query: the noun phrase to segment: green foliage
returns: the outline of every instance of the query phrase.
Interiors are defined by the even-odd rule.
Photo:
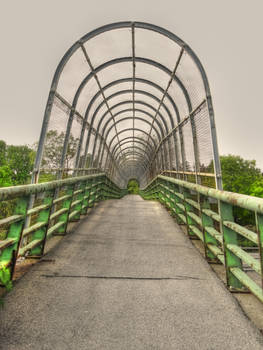
[[[262,177],[258,179],[251,185],[250,190],[250,195],[258,197],[263,197],[263,177]]]
[[[30,147],[26,145],[18,146],[11,145],[7,145],[4,141],[0,140],[0,187],[4,187],[8,186],[24,184],[28,182],[33,168],[35,153]]]
[[[250,195],[251,193],[251,186],[257,181],[262,179],[262,175],[260,169],[256,168],[256,160],[245,160],[239,156],[229,155],[227,156],[221,156],[220,158],[222,171],[223,185],[224,190],[238,193]]]
[[[39,183],[49,182],[52,181],[56,180],[56,175],[51,173],[42,172],[40,175],[39,179]]]
[[[6,159],[7,164],[12,172],[12,181],[13,185],[26,184],[30,180],[30,176],[33,169],[35,154],[33,150],[29,147],[25,145],[19,146],[15,146],[11,145],[7,146]]]
[[[227,156],[221,156],[220,158],[221,162],[223,185],[224,190],[248,195],[261,196],[263,195],[263,178],[260,170],[256,166],[256,160],[245,160],[239,156],[229,155]],[[247,210],[235,207],[234,208],[234,215],[235,219],[239,224],[244,225],[254,225],[254,214]]]
[[[11,290],[13,286],[12,287],[11,274],[9,269],[5,267],[1,267],[0,272],[0,283],[5,286],[6,290],[9,291]]]
[[[0,167],[1,167],[6,164],[6,143],[2,140],[0,140]]]
[[[4,141],[0,140],[0,187],[7,187],[9,186],[25,184],[29,182],[34,162],[35,153],[30,147],[25,145],[21,146],[6,145]],[[0,219],[12,215],[14,207],[15,200],[0,202]],[[0,229],[0,239],[5,238],[6,233],[4,228],[2,226]]]
[[[131,179],[128,181],[127,190],[128,188],[128,193],[131,194],[138,194],[139,192],[139,184],[137,180],[135,179]]]
[[[5,187],[12,186],[13,182],[12,181],[12,172],[8,165],[3,165],[1,166],[0,167],[0,187]]]

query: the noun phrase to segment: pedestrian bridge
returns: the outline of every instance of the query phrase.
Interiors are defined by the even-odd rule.
[[[160,27],[140,22],[122,22],[101,27],[86,35],[74,44],[63,57],[56,70],[47,102],[32,178],[32,184],[0,189],[0,200],[13,211],[11,216],[0,218],[0,280],[2,287],[12,291],[4,298],[4,307],[0,312],[0,349],[242,349],[262,349],[263,343],[260,333],[245,316],[229,292],[250,292],[263,303],[262,277],[263,273],[263,199],[223,191],[212,102],[207,78],[201,62],[190,47],[174,34]],[[15,270],[23,258],[40,260],[29,272],[12,287]],[[235,208],[242,208],[254,214],[256,224],[249,227],[241,226],[235,219]],[[225,267],[226,289],[209,267],[209,263],[220,264]],[[141,189],[137,195],[128,195],[127,184],[130,179],[137,179]],[[191,244],[193,239],[201,241],[205,254],[205,260]],[[47,245],[60,236],[65,236],[54,248],[46,252]],[[246,238],[253,247],[249,250],[243,245],[240,237]],[[75,223],[74,229],[69,229],[69,223]]]

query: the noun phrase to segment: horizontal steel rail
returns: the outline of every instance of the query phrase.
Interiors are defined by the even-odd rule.
[[[1,283],[1,271],[8,269],[10,273],[10,278],[13,278],[15,266],[19,257],[41,258],[44,253],[46,240],[54,235],[66,235],[69,222],[79,221],[82,215],[86,215],[89,208],[92,208],[96,202],[112,198],[120,198],[128,192],[125,190],[121,189],[108,178],[105,173],[100,173],[95,175],[88,175],[43,183],[1,188],[0,189],[0,201],[12,201],[13,213],[8,217],[0,220],[0,229],[5,237],[5,239],[0,240],[0,285]],[[29,209],[30,198],[31,194],[36,196],[35,207]],[[25,227],[25,222],[30,218],[30,224]]]
[[[176,219],[178,223],[186,225],[189,238],[194,239],[200,239],[203,243],[206,258],[208,262],[215,263],[221,263],[225,266],[227,286],[232,291],[250,291],[263,303],[263,199],[245,195],[219,190],[165,176],[159,175],[150,182],[145,188],[140,191],[141,196],[145,199],[154,199],[159,201],[166,206],[170,212]],[[234,207],[246,209],[254,213],[255,217],[255,226],[253,229],[239,225],[235,220],[233,212]],[[242,243],[242,237],[251,242],[254,247],[252,254]]]

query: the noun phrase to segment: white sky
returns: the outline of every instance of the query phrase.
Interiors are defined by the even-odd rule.
[[[8,1],[0,0],[0,37],[1,41],[0,74],[0,138],[11,144],[31,144],[38,139],[47,98],[52,78],[57,65],[65,52],[75,41],[88,32],[102,25],[114,22],[129,20],[149,22],[163,27],[173,32],[190,45],[203,63],[209,79],[214,105],[220,154],[237,154],[249,159],[256,159],[258,164],[263,170],[262,142],[263,120],[262,102],[263,98],[263,38],[263,0],[159,0],[99,0],[95,1],[85,0],[36,0]]]

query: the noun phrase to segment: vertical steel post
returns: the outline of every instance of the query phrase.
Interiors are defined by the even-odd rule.
[[[66,212],[62,214],[58,217],[58,222],[63,222],[64,224],[58,229],[58,233],[54,234],[57,235],[63,235],[67,233],[67,228],[69,220],[69,217],[71,205],[74,195],[74,191],[75,185],[70,185],[66,187],[66,194],[68,197],[62,203],[62,208],[68,209],[67,212]]]
[[[261,272],[261,277],[262,289],[263,287],[263,214],[256,213],[256,222],[258,237],[259,256],[260,260]]]
[[[202,195],[198,198],[200,198],[200,208],[201,212],[202,226],[204,242],[205,255],[206,259],[210,262],[218,262],[218,261],[215,255],[209,250],[208,245],[209,244],[216,246],[218,246],[217,240],[212,236],[208,233],[207,228],[214,228],[214,223],[213,219],[209,216],[202,212],[202,209],[211,209],[211,208],[208,197]]]
[[[224,221],[229,221],[234,222],[233,210],[233,206],[223,201],[219,201],[220,224],[220,228],[223,238],[224,249],[225,261],[226,274],[227,286],[232,290],[244,290],[244,288],[240,281],[231,273],[230,268],[235,267],[242,269],[242,261],[232,252],[227,248],[227,244],[231,244],[238,245],[237,237],[238,237],[236,232],[228,227],[224,226]]]
[[[25,219],[29,203],[29,196],[25,196],[18,199],[14,210],[13,215],[21,215],[22,217],[18,221],[11,223],[7,235],[7,239],[13,240],[13,244],[5,248],[0,256],[0,267],[8,267],[10,271],[11,280],[12,279],[18,254],[20,243],[22,239],[22,235],[25,222]]]
[[[54,190],[52,191],[48,191],[43,195],[45,196],[43,202],[44,205],[48,205],[48,207],[42,210],[38,213],[37,223],[45,223],[45,226],[43,226],[37,230],[36,230],[32,236],[32,240],[41,240],[42,242],[40,245],[34,248],[29,251],[29,257],[40,257],[43,255],[45,246],[47,233],[52,206],[52,205],[55,192]]]

